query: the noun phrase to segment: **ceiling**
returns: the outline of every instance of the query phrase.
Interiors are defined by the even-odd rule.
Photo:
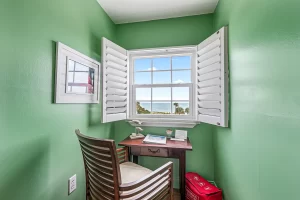
[[[211,13],[213,13],[217,5],[219,0],[97,0],[101,6],[114,22],[118,24],[135,22],[146,21],[178,17],[197,15]]]

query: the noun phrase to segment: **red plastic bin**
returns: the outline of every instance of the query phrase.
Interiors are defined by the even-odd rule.
[[[185,174],[186,182],[186,200],[222,200],[222,190],[213,185],[206,180],[198,174],[193,172],[189,172]]]

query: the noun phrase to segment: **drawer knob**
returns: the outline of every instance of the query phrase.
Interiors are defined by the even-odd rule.
[[[148,149],[148,151],[155,154],[156,153],[160,153],[160,149],[158,149],[155,151],[154,151],[150,149]]]

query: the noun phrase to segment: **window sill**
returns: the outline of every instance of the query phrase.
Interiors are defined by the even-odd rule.
[[[140,118],[138,119],[128,119],[127,122],[133,126],[153,127],[165,127],[184,128],[192,128],[196,126],[199,122],[190,119],[186,120],[178,119],[167,119],[155,118],[151,119],[147,118]],[[141,124],[137,123],[131,120],[137,120],[141,122]]]

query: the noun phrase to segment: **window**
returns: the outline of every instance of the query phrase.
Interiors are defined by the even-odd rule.
[[[194,78],[192,77],[193,67],[195,62],[195,49],[191,49],[189,53],[180,54],[180,49],[178,53],[168,54],[153,55],[155,52],[148,54],[141,56],[135,56],[133,52],[132,57],[131,73],[130,74],[132,78],[130,84],[132,89],[131,98],[131,116],[134,118],[152,118],[156,117],[163,118],[176,118],[189,119],[193,117],[193,98]]]
[[[175,47],[165,48],[132,50],[128,51],[103,37],[102,44],[102,96],[103,100],[102,119],[103,123],[123,120],[127,120],[134,126],[133,120],[138,120],[142,121],[142,126],[179,127],[191,128],[197,123],[202,122],[224,127],[228,127],[228,76],[227,27],[224,27],[199,44],[194,46]]]

